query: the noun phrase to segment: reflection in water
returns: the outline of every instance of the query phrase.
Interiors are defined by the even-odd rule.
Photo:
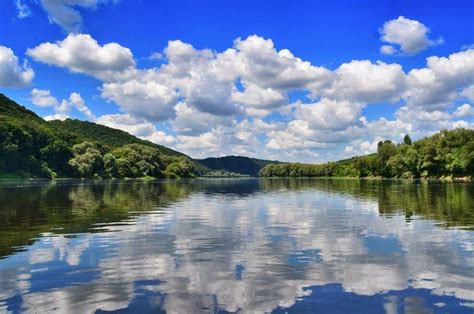
[[[3,184],[0,190],[0,311],[33,311],[90,312],[125,309],[136,312],[157,311],[197,312],[204,311],[288,311],[393,312],[421,310],[471,312],[474,304],[474,185],[465,183],[299,179],[223,179],[218,180],[168,181],[68,181]]]

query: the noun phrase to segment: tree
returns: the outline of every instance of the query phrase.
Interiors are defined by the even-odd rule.
[[[118,178],[119,174],[117,166],[117,161],[115,156],[111,153],[106,153],[103,158],[104,164],[104,175],[108,178]]]
[[[112,153],[117,157],[117,163],[120,159],[119,168],[120,177],[136,177],[153,176],[157,177],[161,176],[162,161],[160,152],[154,148],[138,144],[131,144],[115,149]]]
[[[406,145],[412,145],[412,141],[409,135],[407,135],[409,134],[405,135],[403,139],[403,143]]]
[[[50,168],[54,169],[54,171],[61,174],[66,175],[70,174],[71,170],[68,161],[74,156],[68,144],[64,141],[59,139],[52,142],[45,147],[40,150],[41,155],[41,159],[45,161]]]
[[[170,163],[166,168],[165,173],[170,177],[178,177],[185,178],[194,177],[195,175],[195,170],[193,162],[188,158],[184,157],[180,157],[175,161]]]
[[[73,146],[73,151],[74,157],[69,161],[69,165],[77,172],[79,176],[87,178],[91,177],[95,175],[100,175],[103,170],[103,160],[101,151],[97,148],[95,144],[86,141],[84,142]]]
[[[379,174],[383,176],[384,177],[390,177],[394,175],[391,171],[391,167],[387,165],[387,163],[390,158],[391,157],[396,154],[396,150],[397,150],[396,146],[389,140],[385,140],[380,146],[380,141],[377,149],[378,163],[379,168],[378,169]]]

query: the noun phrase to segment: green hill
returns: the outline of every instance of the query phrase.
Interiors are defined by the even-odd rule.
[[[259,172],[265,165],[279,163],[276,161],[271,161],[239,156],[227,156],[223,157],[214,157],[203,159],[195,160],[198,162],[208,168],[214,171],[223,171],[233,173],[237,173],[245,175],[254,176],[254,177],[258,176]]]
[[[85,177],[94,176],[117,177],[165,176],[173,177],[182,176],[193,176],[196,172],[206,170],[201,165],[197,165],[187,156],[164,146],[140,139],[123,131],[114,129],[93,123],[69,119],[62,121],[46,121],[31,111],[11,100],[4,95],[0,93],[0,178],[31,177]]]
[[[42,119],[33,112],[11,100],[3,94],[0,93],[0,115],[2,116],[6,116],[20,118],[29,118],[43,121]]]
[[[128,133],[121,130],[115,129],[91,122],[72,119],[67,119],[63,121],[57,120],[49,121],[48,123],[54,130],[71,134],[73,134],[77,142],[90,141],[96,142],[108,147],[109,148],[114,148],[121,147],[128,144],[139,144],[158,149],[163,155],[178,156],[183,156],[185,155],[164,146],[153,143],[152,142],[140,139]]]

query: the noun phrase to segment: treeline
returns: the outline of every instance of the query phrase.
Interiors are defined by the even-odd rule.
[[[194,177],[196,173],[195,164],[189,157],[162,146],[141,140],[125,132],[86,122],[74,120],[46,122],[35,114],[0,94],[0,178],[31,177],[53,178],[58,177],[78,177],[89,178],[93,177],[116,178],[128,177],[133,178],[150,176],[155,177]]]
[[[89,178],[91,177],[122,178],[159,177],[175,178],[194,177],[195,173],[194,164],[190,159],[185,156],[172,156],[162,155],[157,149],[139,144],[129,144],[111,151],[107,152],[99,145],[87,141],[72,146],[71,155],[67,149],[61,151],[67,154],[63,159],[70,157],[65,168],[69,168],[69,176]]]
[[[388,140],[378,142],[377,153],[369,155],[356,157],[344,160],[322,164],[285,163],[267,165],[259,171],[259,175],[263,177],[372,177],[395,178],[416,178],[471,177],[474,173],[474,130],[461,128],[449,131],[444,130],[436,134],[413,143],[409,136],[405,136],[403,143],[395,144]]]
[[[101,144],[87,141],[72,146],[67,142],[60,139],[55,139],[44,145],[34,146],[39,143],[34,140],[28,143],[21,141],[23,145],[17,145],[11,141],[7,142],[3,140],[5,136],[5,128],[0,128],[0,140],[2,144],[0,148],[1,159],[0,164],[0,172],[15,174],[22,177],[40,177],[51,178],[58,177],[105,178],[125,178],[158,177],[177,178],[192,177],[196,175],[193,162],[187,156],[170,156],[161,154],[157,149],[139,144],[128,144],[122,147],[109,150]],[[26,138],[30,134],[26,133]]]

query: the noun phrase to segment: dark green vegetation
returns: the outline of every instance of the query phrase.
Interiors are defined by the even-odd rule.
[[[0,94],[0,178],[31,177],[53,178],[57,176],[62,177],[102,177],[111,178],[134,177],[194,177],[197,173],[194,162],[187,156],[160,145],[139,139],[125,132],[92,123],[75,120],[57,121],[45,121],[37,115]]]
[[[377,153],[369,155],[356,157],[344,160],[322,164],[283,163],[268,165],[263,168],[259,174],[264,177],[363,177],[404,178],[439,178],[472,177],[474,173],[474,130],[461,128],[450,131],[444,130],[434,135],[412,143],[410,136],[405,136],[403,143],[397,144],[387,141],[378,143]]]
[[[279,163],[276,161],[271,161],[251,158],[238,156],[225,156],[227,157],[210,158],[202,159],[197,161],[201,164],[210,169],[214,171],[222,171],[230,173],[247,175],[255,177],[258,176],[260,170],[266,165],[270,164]]]

